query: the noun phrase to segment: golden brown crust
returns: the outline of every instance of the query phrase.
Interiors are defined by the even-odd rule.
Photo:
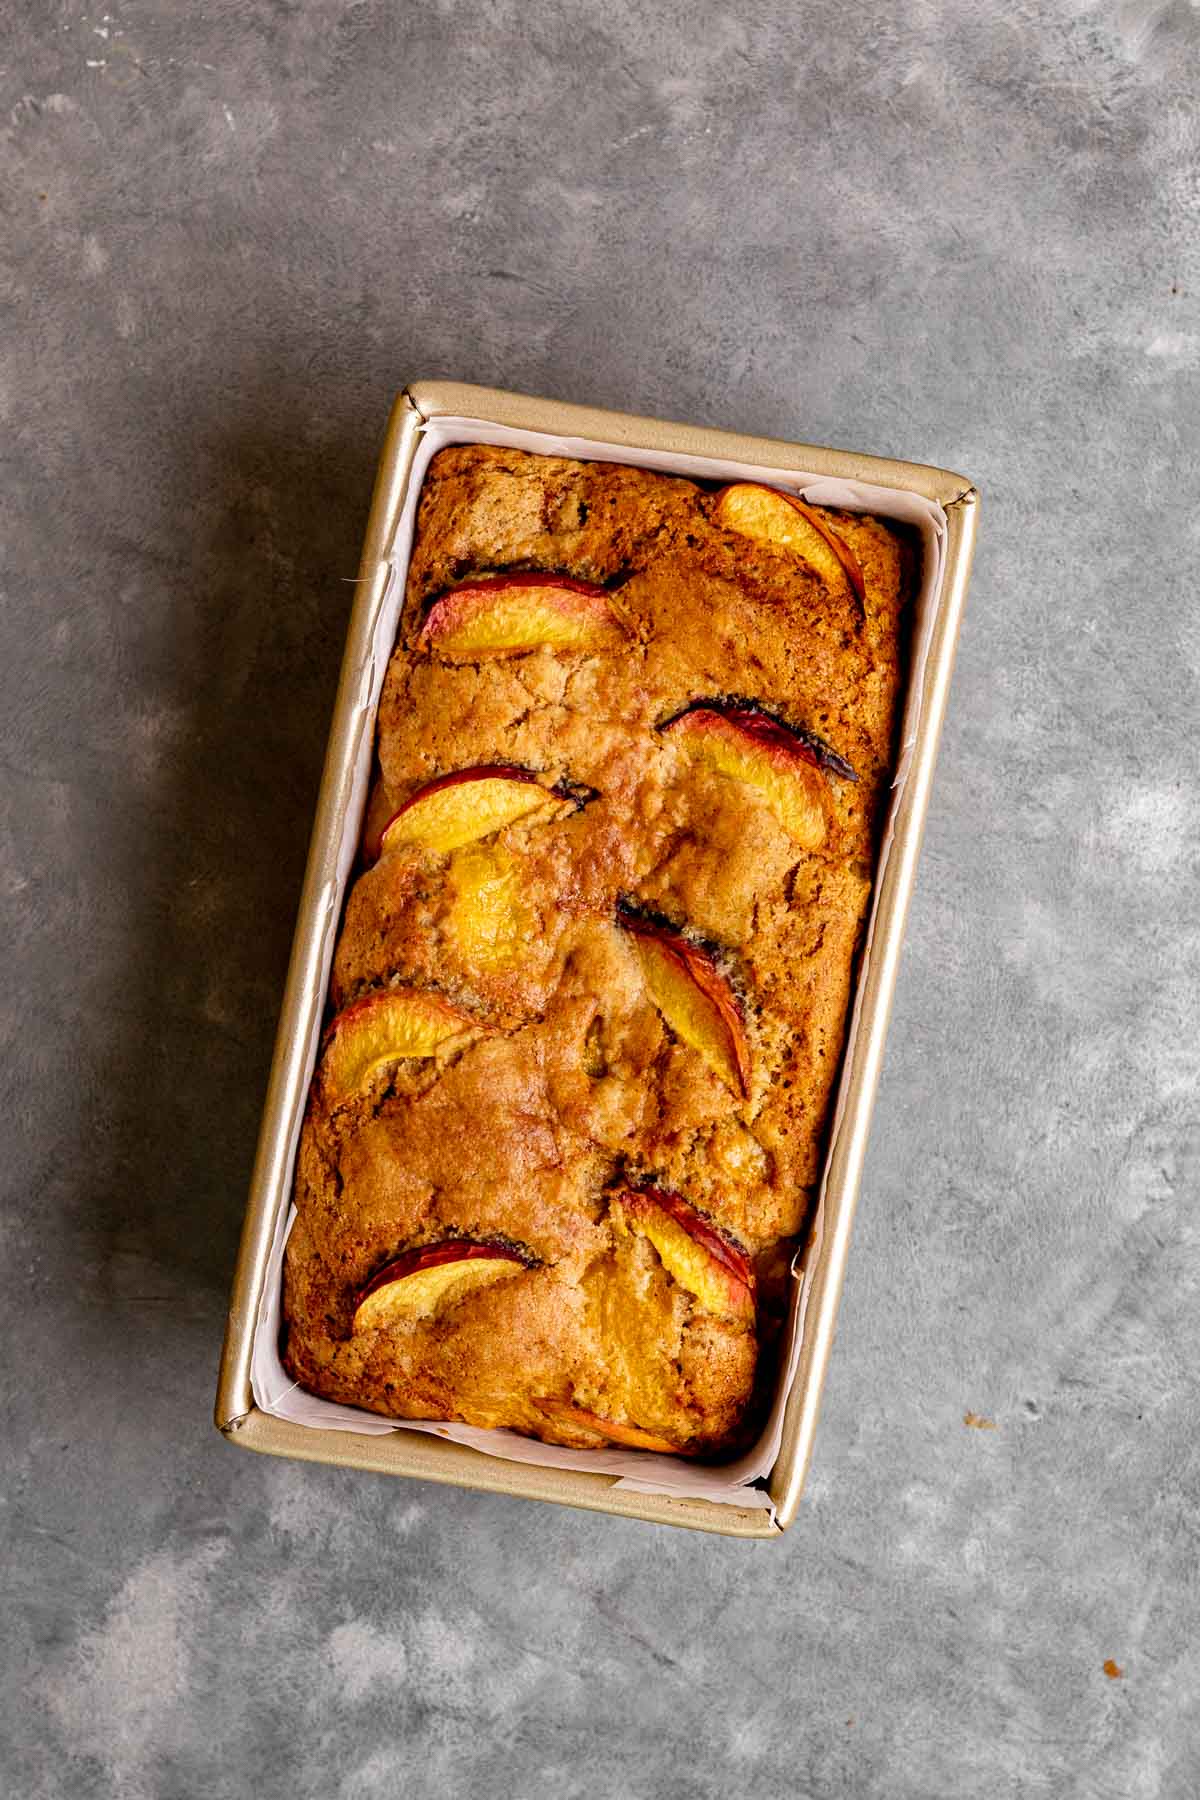
[[[727,1452],[746,1426],[757,1357],[786,1263],[779,1243],[800,1231],[817,1181],[893,750],[907,546],[876,519],[824,512],[863,568],[867,598],[822,580],[796,553],[724,528],[714,493],[674,476],[467,445],[435,456],[422,492],[402,633],[388,670],[378,721],[378,779],[364,836],[375,855],[383,824],[433,778],[497,764],[535,772],[546,788],[569,781],[584,804],[522,819],[449,850],[412,842],[389,849],[353,883],[334,959],[333,1009],[383,989],[437,993],[477,1028],[431,1054],[378,1068],[348,1097],[315,1082],[296,1169],[298,1216],[285,1263],[286,1364],[310,1390],[387,1414],[512,1427],[560,1443],[608,1442],[580,1416],[654,1434],[693,1454]],[[619,643],[452,660],[420,634],[430,604],[446,591],[517,570],[541,570],[605,588],[622,633]],[[857,782],[821,772],[824,842],[807,850],[783,827],[767,786],[731,776],[661,726],[698,702],[738,696],[815,735],[854,766]],[[674,1190],[759,1262],[758,1317],[718,1306],[661,1232],[617,1232],[609,1216],[610,1196],[631,1181]],[[510,1244],[527,1259],[437,1311],[355,1330],[355,1301],[365,1283],[400,1252],[450,1239]],[[629,901],[710,955],[734,1034],[743,1031],[749,1090],[674,1019],[618,909]]]

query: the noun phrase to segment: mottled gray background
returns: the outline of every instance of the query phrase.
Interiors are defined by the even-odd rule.
[[[3,28],[3,774],[0,831],[5,1429],[2,1792],[16,1800],[358,1800],[430,1793],[560,1800],[1192,1798],[1200,1787],[1198,1280],[1197,501],[1200,15],[1195,6],[934,0],[864,11],[833,0],[742,8],[658,0],[404,5],[383,0],[109,0],[111,13],[11,0]],[[391,395],[407,377],[435,374],[945,463],[981,484],[984,527],[809,1498],[786,1542],[762,1547],[234,1454],[208,1423],[224,1307],[374,460]]]

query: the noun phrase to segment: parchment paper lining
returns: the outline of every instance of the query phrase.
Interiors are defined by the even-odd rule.
[[[441,418],[425,424],[389,557],[389,573],[373,620],[372,653],[363,671],[358,696],[357,760],[338,856],[321,899],[324,922],[320,993],[326,993],[348,876],[356,856],[369,778],[376,711],[399,623],[420,490],[430,458],[448,444],[480,442],[581,460],[610,461],[712,480],[752,479],[797,492],[812,503],[871,513],[915,526],[921,534],[923,557],[912,658],[892,801],[877,864],[875,895],[891,848],[896,807],[905,781],[922,705],[926,659],[944,573],[946,520],[942,507],[914,493],[694,455],[677,455],[520,430],[467,418]],[[318,1051],[320,1008],[313,1013],[304,1084],[293,1103],[285,1184],[278,1196],[277,1225],[254,1337],[250,1375],[255,1401],[264,1412],[313,1428],[379,1435],[403,1429],[434,1434],[508,1460],[617,1476],[621,1486],[631,1490],[771,1509],[770,1497],[752,1484],[768,1474],[778,1453],[785,1404],[797,1367],[812,1276],[819,1259],[825,1218],[825,1182],[823,1178],[802,1273],[793,1272],[800,1290],[783,1354],[776,1398],[761,1436],[745,1457],[718,1467],[705,1467],[646,1452],[576,1450],[544,1444],[512,1432],[421,1421],[394,1421],[309,1395],[287,1376],[279,1355],[283,1254],[296,1212],[288,1203],[308,1087]],[[831,1148],[840,1129],[849,1067],[857,1035],[863,974],[872,951],[876,908],[873,902],[830,1136]]]

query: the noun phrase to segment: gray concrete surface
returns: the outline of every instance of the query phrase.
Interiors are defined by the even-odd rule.
[[[1188,1800],[1200,1790],[1197,1103],[1197,442],[1200,15],[1192,5],[925,2],[908,7],[670,4],[108,0],[108,13],[26,0],[5,10],[3,32],[3,780],[0,790],[4,1570],[0,1792],[17,1800],[362,1800],[408,1794],[647,1800],[789,1795],[821,1800],[996,1800],[1023,1795]],[[981,483],[985,523],[808,1506],[782,1548],[755,1547],[233,1454],[208,1424],[224,1306],[372,467],[392,391],[420,372],[944,462]]]

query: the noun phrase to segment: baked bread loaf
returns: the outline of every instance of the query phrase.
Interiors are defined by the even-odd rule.
[[[424,481],[402,624],[379,707],[375,788],[335,956],[329,1026],[303,1126],[285,1271],[285,1365],[307,1390],[386,1415],[505,1427],[567,1445],[626,1444],[716,1458],[742,1446],[768,1390],[790,1256],[815,1194],[894,751],[902,614],[914,559],[905,537],[874,518],[809,508],[754,483],[717,490],[639,469],[474,445],[440,451]]]

